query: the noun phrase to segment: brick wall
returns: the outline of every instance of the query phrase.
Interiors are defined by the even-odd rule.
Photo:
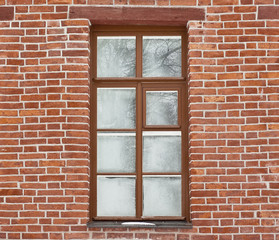
[[[0,239],[133,239],[182,240],[279,240],[279,72],[279,22],[275,6],[279,4],[279,0],[0,0],[0,95]],[[205,9],[206,21],[188,21],[189,39],[189,88],[191,207],[193,229],[109,229],[87,229],[89,189],[89,21],[85,19],[69,19],[70,6],[95,5],[126,5],[195,7]],[[262,19],[258,16],[265,6],[273,6]]]

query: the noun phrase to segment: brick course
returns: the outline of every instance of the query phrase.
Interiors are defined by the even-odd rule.
[[[279,23],[275,8],[267,19],[261,19],[268,14],[260,12],[278,4],[277,0],[75,0],[0,0],[0,14],[6,6],[14,12],[13,21],[10,13],[0,18],[0,204],[0,239],[139,239],[174,240],[279,240],[279,102],[278,58],[279,48]],[[191,216],[193,224],[193,229],[143,229],[131,228],[115,229],[87,228],[89,203],[89,60],[89,32],[90,22],[86,19],[69,19],[70,7],[88,5],[116,6],[171,7],[193,7],[205,9],[206,21],[189,21],[187,25],[189,36],[188,70],[189,74],[189,113]]]

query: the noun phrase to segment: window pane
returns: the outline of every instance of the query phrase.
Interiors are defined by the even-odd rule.
[[[143,132],[143,172],[181,172],[181,132]]]
[[[175,177],[151,176],[153,177],[147,176],[143,176],[143,216],[181,216],[181,177]]]
[[[97,77],[135,77],[136,61],[136,52],[135,48],[136,44],[136,37],[128,37],[122,36],[124,37],[97,37]]]
[[[178,91],[146,91],[146,125],[178,125]]]
[[[159,36],[161,37],[155,36],[144,36],[143,39],[143,77],[181,77],[181,36]]]
[[[103,176],[97,176],[97,216],[135,216],[135,177]]]
[[[113,133],[97,133],[97,171],[100,173],[108,172],[121,173],[131,173],[135,172],[136,147],[136,133],[125,133],[115,132]]]
[[[136,114],[136,88],[97,88],[97,125],[98,129],[134,129],[136,124],[136,118],[135,120]]]

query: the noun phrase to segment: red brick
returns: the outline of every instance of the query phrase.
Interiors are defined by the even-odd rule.
[[[210,235],[193,235],[192,238],[192,240],[217,240],[218,238],[218,236]]]
[[[17,195],[22,195],[22,190],[18,189],[0,189],[0,192],[2,196]]]
[[[72,2],[72,0],[48,0],[48,4],[71,4]]]
[[[88,239],[89,237],[89,233],[65,233],[65,239]],[[100,238],[96,238],[94,239],[98,239]],[[98,234],[97,232],[96,235]]]
[[[67,13],[43,13],[42,15],[42,19],[45,20],[52,20],[63,19],[67,18]]]
[[[211,240],[270,239],[276,238],[275,218],[278,218],[278,140],[279,134],[278,73],[279,35],[278,31],[279,23],[275,20],[257,20],[257,5],[270,4],[279,4],[274,0],[211,0],[175,0],[113,1],[117,5],[184,6],[199,6],[207,10],[207,19],[203,22],[189,21],[189,30],[189,141],[191,192],[191,213],[194,229],[106,229],[94,228],[87,231],[86,224],[88,220],[89,150],[89,87],[88,60],[89,54],[88,19],[68,19],[69,4],[112,4],[112,0],[48,0],[7,0],[7,4],[15,4],[15,22],[0,22],[0,72],[0,124],[1,163],[0,167],[1,206],[2,227],[6,232],[0,233],[0,238],[7,239],[63,239],[94,239],[119,238]],[[0,5],[4,5],[6,1],[0,0]]]
[[[222,73],[218,74],[218,80],[222,80],[233,79],[241,79],[243,78],[243,74],[241,73],[225,73],[221,74]]]
[[[48,234],[46,233],[23,233],[22,235],[23,239],[46,239],[48,238]]]
[[[170,4],[176,6],[174,5],[189,6],[196,6],[197,0],[171,0],[170,3]]]
[[[7,4],[10,5],[31,5],[32,4],[32,0],[7,0]]]

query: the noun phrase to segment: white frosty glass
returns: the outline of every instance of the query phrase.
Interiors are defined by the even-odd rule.
[[[181,132],[175,131],[177,132],[159,132],[147,131],[143,133],[143,172],[181,172]]]
[[[143,77],[181,77],[181,36],[143,36]]]
[[[131,173],[135,172],[136,147],[136,133],[125,133],[115,132],[111,133],[98,132],[97,137],[97,171],[100,173],[108,172],[121,173]]]
[[[136,125],[136,88],[97,88],[97,125],[98,129],[134,129]]]
[[[122,37],[97,37],[97,77],[135,77],[136,61],[136,37],[131,37],[124,36]]]
[[[178,91],[146,91],[146,124],[149,125],[178,125]]]
[[[135,216],[135,177],[111,176],[97,176],[97,216]]]
[[[181,216],[181,177],[175,176],[143,176],[143,216]]]

